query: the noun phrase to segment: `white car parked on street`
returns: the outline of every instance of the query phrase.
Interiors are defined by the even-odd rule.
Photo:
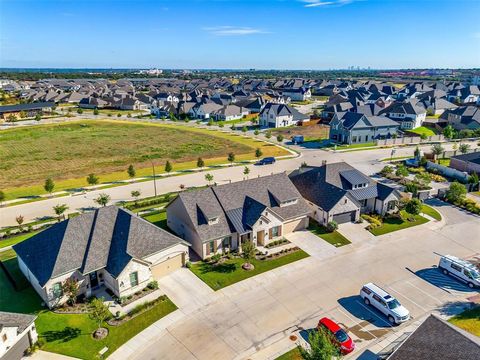
[[[399,301],[378,286],[372,283],[368,283],[363,286],[360,292],[360,295],[366,305],[371,305],[384,314],[392,324],[399,324],[409,320],[410,318],[410,313],[405,307],[401,305]]]

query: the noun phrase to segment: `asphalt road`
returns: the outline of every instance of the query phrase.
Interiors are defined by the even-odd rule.
[[[35,202],[0,208],[0,227],[16,225],[15,218],[19,215],[23,215],[25,223],[47,216],[53,216],[53,206],[60,204],[66,204],[69,208],[69,212],[75,212],[85,210],[97,206],[93,200],[101,193],[106,193],[110,195],[112,203],[127,200],[132,200],[131,194],[132,190],[140,190],[143,197],[154,196],[153,180],[129,184],[107,189],[91,191],[84,194],[47,199]],[[391,148],[344,152],[336,152],[298,146],[291,146],[302,153],[299,157],[278,161],[272,165],[261,166],[249,165],[250,171],[249,177],[264,176],[273,173],[277,173],[285,171],[290,172],[299,168],[304,161],[309,165],[321,165],[322,161],[333,162],[345,161],[369,175],[381,170],[386,164],[378,160],[390,157]],[[156,182],[158,194],[179,191],[181,184],[187,187],[206,185],[205,172],[200,172],[157,179]],[[235,166],[207,171],[214,176],[214,181],[219,184],[243,180],[245,176],[243,172],[244,166]],[[414,147],[396,149],[395,157],[413,155]],[[428,151],[431,146],[423,146],[424,150]],[[451,145],[443,145],[447,150]]]

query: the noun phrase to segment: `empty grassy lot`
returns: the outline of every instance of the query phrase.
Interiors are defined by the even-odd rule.
[[[303,135],[306,142],[317,141],[324,139],[328,139],[329,135],[329,126],[325,125],[313,125],[309,126],[295,126],[277,129],[272,130],[272,135],[276,136],[280,134],[282,135],[287,139],[291,139],[292,136],[297,135]]]
[[[157,173],[162,173],[166,159],[171,161],[174,171],[195,168],[197,158],[202,157],[207,165],[215,165],[227,162],[226,157],[229,152],[235,153],[237,161],[254,159],[255,148],[261,148],[264,156],[273,156],[288,155],[287,151],[274,145],[239,135],[224,133],[219,131],[163,124],[137,123],[114,120],[82,120],[65,123],[22,128],[2,131],[0,135],[0,183],[8,199],[45,194],[43,183],[47,177],[52,177],[56,184],[55,191],[79,188],[87,185],[85,178],[90,172],[100,176],[100,183],[128,179],[126,171],[129,164],[133,164],[137,171],[137,176],[151,176],[151,158],[157,167]]]

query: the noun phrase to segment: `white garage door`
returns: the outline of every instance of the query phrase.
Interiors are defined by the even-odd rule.
[[[180,268],[184,265],[184,254],[179,254],[175,256],[160,263],[153,265],[151,271],[152,269],[152,274],[155,279],[161,278],[161,277],[166,275]]]

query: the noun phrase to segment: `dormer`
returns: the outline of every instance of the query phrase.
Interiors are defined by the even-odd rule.
[[[360,189],[368,187],[370,183],[370,179],[359,171],[354,169],[350,170],[342,171],[338,174],[341,176],[344,188],[352,190]]]

